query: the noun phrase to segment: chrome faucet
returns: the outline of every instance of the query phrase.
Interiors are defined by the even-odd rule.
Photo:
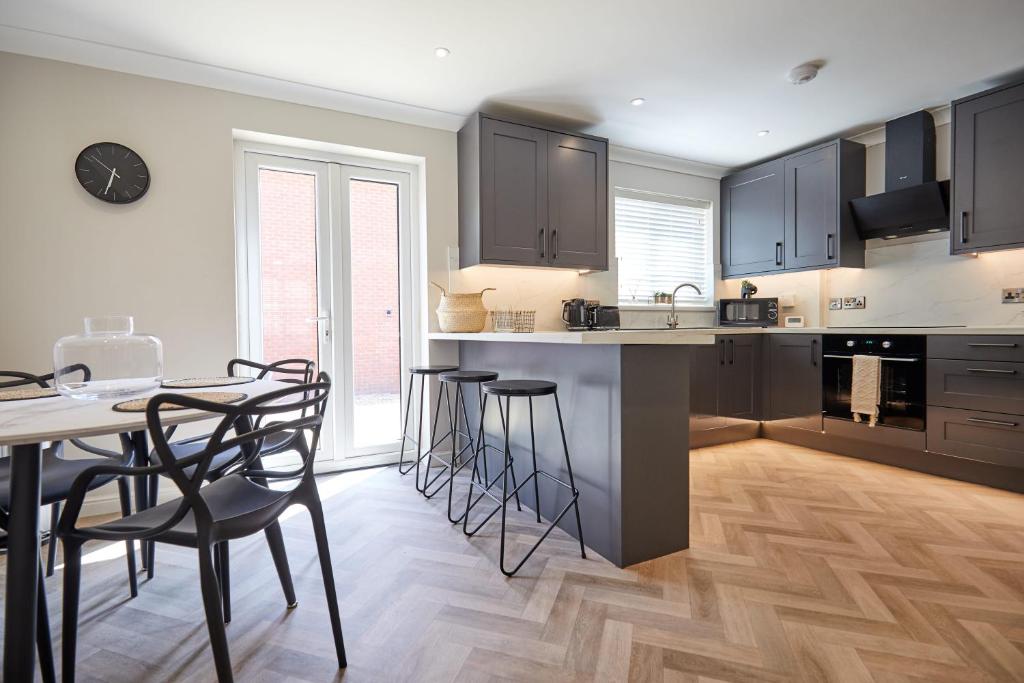
[[[671,302],[671,312],[667,319],[667,326],[671,329],[676,329],[678,326],[678,316],[676,312],[676,294],[682,287],[689,287],[696,291],[698,295],[702,294],[701,290],[695,285],[690,283],[684,283],[679,285],[673,290]]]

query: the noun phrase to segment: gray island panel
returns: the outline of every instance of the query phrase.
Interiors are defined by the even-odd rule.
[[[579,491],[584,538],[586,545],[621,567],[685,549],[688,545],[688,347],[684,345],[645,346],[549,344],[461,341],[460,366],[465,369],[497,371],[503,379],[544,379],[557,382],[574,474]],[[553,398],[533,398],[539,467],[556,476],[567,480]],[[530,455],[528,400],[512,398],[510,426],[513,458],[520,481],[526,476]],[[568,502],[567,490],[540,479],[540,513],[549,520]],[[501,425],[494,397],[488,399],[487,443],[499,446],[501,441]],[[532,483],[521,490],[522,503],[531,509],[538,509]],[[575,538],[575,519],[570,510],[559,526]],[[479,417],[472,391],[468,405],[474,432]],[[500,453],[489,454],[489,471],[500,472]]]

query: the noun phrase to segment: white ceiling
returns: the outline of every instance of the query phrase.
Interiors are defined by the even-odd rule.
[[[248,79],[250,90],[262,84],[268,95],[303,99],[302,90],[332,94],[339,108],[455,128],[462,117],[490,102],[538,110],[586,122],[588,131],[609,137],[613,144],[732,168],[830,136],[872,128],[891,117],[968,94],[1024,68],[1024,0],[635,0],[631,2],[603,0],[242,0],[150,2],[135,0],[5,0],[0,7],[0,49],[11,50],[232,88],[232,80]],[[784,79],[789,68],[811,59],[826,62],[817,80],[797,88]],[[451,48],[451,56],[440,61],[432,53],[437,45]],[[633,97],[647,98],[643,108],[629,105]]]

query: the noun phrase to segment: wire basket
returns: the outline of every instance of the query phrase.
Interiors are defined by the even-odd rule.
[[[502,311],[492,311],[494,332],[533,333],[535,324],[535,310],[504,310]]]

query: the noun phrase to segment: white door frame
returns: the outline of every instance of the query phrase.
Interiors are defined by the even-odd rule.
[[[269,144],[247,140],[235,140],[236,301],[239,357],[251,357],[262,350],[251,341],[250,320],[257,320],[260,310],[259,287],[252,288],[252,277],[258,280],[259,264],[258,245],[252,246],[252,224],[258,220],[258,196],[250,197],[247,159],[261,159],[263,166],[273,166],[274,157],[280,157],[282,169],[305,167],[324,169],[327,192],[318,193],[318,263],[321,288],[328,285],[335,320],[347,322],[350,303],[341,273],[348,273],[348,250],[334,248],[341,236],[326,228],[330,225],[343,226],[347,236],[348,220],[341,220],[347,186],[342,177],[393,182],[399,185],[400,226],[400,314],[402,366],[419,364],[424,348],[420,342],[425,326],[421,309],[425,294],[421,282],[423,272],[420,187],[421,171],[420,165],[395,161],[386,153],[380,158]],[[354,450],[351,445],[352,379],[349,354],[351,334],[347,326],[330,322],[319,331],[332,336],[331,374],[339,383],[328,408],[337,418],[329,436],[325,425],[321,440],[324,444],[325,459],[317,459],[316,471],[326,471],[360,468],[397,462],[399,444],[395,442],[393,451],[379,452],[375,449]],[[402,402],[408,401],[406,382],[400,381]],[[331,259],[336,251],[340,258]]]

